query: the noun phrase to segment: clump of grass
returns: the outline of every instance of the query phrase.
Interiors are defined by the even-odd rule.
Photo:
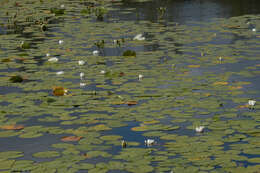
[[[24,79],[22,79],[24,78],[19,75],[15,75],[17,76],[12,76],[9,80],[14,83],[19,83],[23,82]]]
[[[136,57],[136,52],[131,50],[126,50],[125,52],[124,50],[123,56],[131,56]]]
[[[50,9],[51,13],[55,14],[55,16],[62,15],[65,13],[65,9],[53,8]]]
[[[20,45],[20,48],[25,49],[30,49],[31,45],[30,47],[30,43],[22,41]]]
[[[79,12],[82,14],[89,15],[93,12],[92,8],[88,6],[86,9],[83,9]]]
[[[105,42],[106,41],[102,40],[95,43],[95,45],[99,48],[104,48],[105,44]]]
[[[104,20],[104,16],[107,12],[107,11],[104,7],[100,7],[95,9],[95,14],[97,18],[98,21],[103,21]]]

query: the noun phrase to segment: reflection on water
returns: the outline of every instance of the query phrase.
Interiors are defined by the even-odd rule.
[[[133,0],[125,0],[124,3],[118,6],[122,9],[136,8],[136,10],[139,15],[135,15],[134,13],[130,14],[126,14],[122,16],[120,14],[120,18],[122,17],[126,20],[147,20],[155,22],[159,19],[161,15],[157,8],[162,7],[166,7],[165,13],[162,18],[169,21],[181,23],[185,23],[191,21],[207,21],[213,18],[225,18],[244,15],[249,14],[260,14],[260,1],[258,0],[197,0],[167,0],[163,1],[159,0],[155,0],[147,2],[136,2]]]

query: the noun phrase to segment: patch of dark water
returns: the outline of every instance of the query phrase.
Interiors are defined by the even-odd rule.
[[[19,93],[24,91],[20,88],[11,86],[0,86],[0,93],[1,95],[5,95],[11,93]]]
[[[0,150],[1,152],[8,151],[23,151],[24,155],[24,156],[19,159],[24,159],[33,160],[37,161],[37,159],[31,156],[34,154],[34,153],[49,150],[51,146],[51,145],[56,143],[60,142],[60,138],[64,135],[58,135],[46,134],[44,135],[36,138],[32,138],[28,139],[15,137],[1,138]]]
[[[248,14],[260,14],[260,2],[257,0],[253,0],[249,1],[245,0],[192,0],[194,1],[186,0],[166,0],[168,1],[153,0],[145,2],[137,2],[134,0],[126,0],[118,4],[114,3],[113,7],[121,8],[120,9],[121,12],[126,12],[130,9],[134,9],[134,13],[128,13],[124,14],[119,12],[120,15],[116,16],[121,20],[135,20],[133,21],[144,20],[153,22],[157,22],[162,19],[166,21],[165,23],[170,22],[176,22],[182,24],[186,24],[192,21],[196,21],[207,22],[215,18],[228,18],[236,16],[240,16]],[[163,7],[167,9],[162,13],[158,9],[159,7]]]

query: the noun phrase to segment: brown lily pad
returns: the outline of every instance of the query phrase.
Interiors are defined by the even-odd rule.
[[[53,95],[56,96],[62,96],[66,95],[68,91],[66,91],[68,90],[63,87],[59,86],[56,87],[54,87],[53,90]]]
[[[216,82],[212,85],[228,85],[228,82],[222,81],[218,81],[220,82]]]
[[[5,125],[1,127],[0,126],[1,129],[8,130],[20,130],[24,129],[24,126],[22,125]]]
[[[78,141],[84,137],[81,136],[64,136],[66,137],[62,137],[61,140],[65,142],[73,142]]]

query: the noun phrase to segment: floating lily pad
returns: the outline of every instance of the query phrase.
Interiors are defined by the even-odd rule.
[[[61,140],[65,142],[76,141],[78,141],[84,137],[81,136],[65,136],[67,137],[62,137]]]
[[[34,153],[33,156],[39,158],[50,158],[59,157],[60,155],[60,153],[56,151],[44,151],[46,152],[42,152]]]
[[[15,125],[5,125],[0,127],[1,129],[8,130],[20,130],[24,129],[24,126],[23,125],[19,125],[13,124]]]

